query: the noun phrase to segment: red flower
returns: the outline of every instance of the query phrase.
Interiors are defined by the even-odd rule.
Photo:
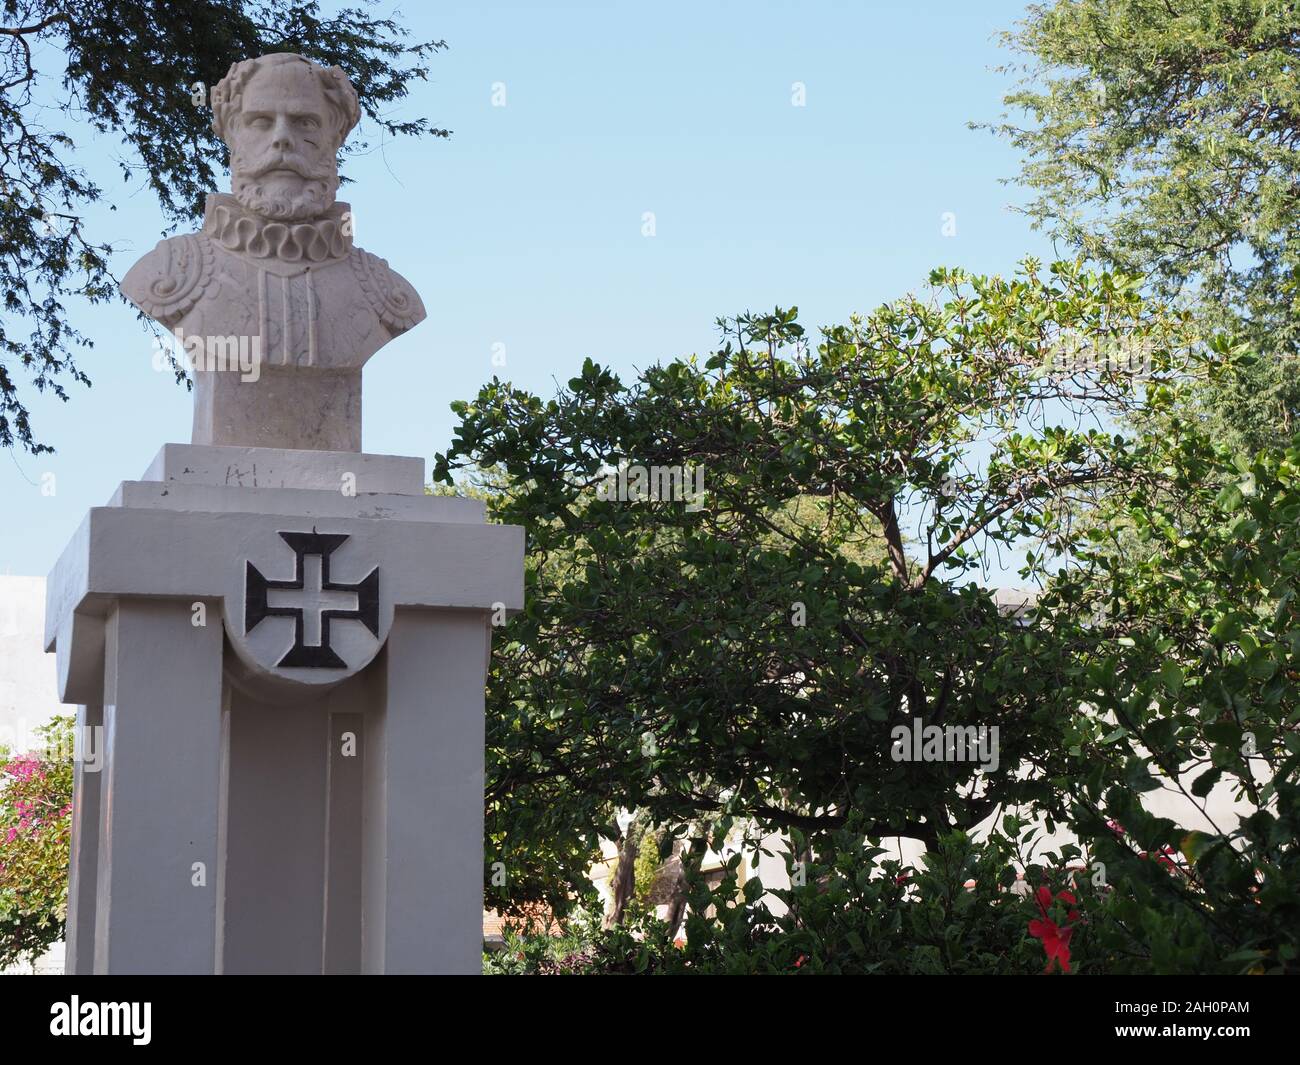
[[[1178,852],[1171,846],[1167,844],[1161,847],[1160,851],[1156,856],[1156,861],[1165,868],[1178,871],[1176,860]],[[1125,830],[1122,824],[1114,820],[1108,820],[1107,827],[1118,836],[1125,836]],[[1148,852],[1142,850],[1138,856],[1144,860],[1149,858]]]
[[[1069,909],[1067,913],[1067,919],[1071,922],[1076,922],[1079,918],[1079,911],[1075,908],[1077,900],[1073,893],[1066,891],[1061,891],[1056,896],[1057,900],[1065,902]],[[1050,891],[1048,895],[1050,901]]]
[[[1161,847],[1159,852],[1154,855],[1157,862],[1164,868],[1175,871],[1181,871],[1176,861],[1178,853],[1171,845],[1166,844]],[[1140,859],[1147,860],[1152,856],[1148,851],[1142,851],[1139,855]]]
[[[1069,973],[1070,951],[1069,944],[1073,931],[1072,927],[1060,927],[1048,917],[1054,898],[1052,892],[1047,886],[1041,886],[1036,893],[1036,900],[1043,918],[1031,920],[1028,927],[1032,937],[1041,939],[1048,960],[1043,972],[1050,972],[1054,962],[1059,962],[1062,972]],[[1079,918],[1079,911],[1075,908],[1076,897],[1068,891],[1060,891],[1054,899],[1064,902],[1068,907],[1067,920],[1073,922]]]

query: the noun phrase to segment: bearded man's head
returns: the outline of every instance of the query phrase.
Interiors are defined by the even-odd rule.
[[[338,186],[337,151],[359,119],[358,97],[348,78],[338,66],[326,68],[292,53],[277,53],[236,63],[212,91],[213,128],[229,148],[233,194],[241,205],[267,219],[282,221],[304,221],[322,216],[333,203]]]

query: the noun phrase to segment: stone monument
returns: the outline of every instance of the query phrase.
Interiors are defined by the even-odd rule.
[[[523,530],[486,523],[479,501],[425,495],[423,460],[361,453],[361,372],[370,355],[426,316],[420,297],[387,263],[353,245],[350,208],[335,201],[338,149],[359,118],[357,96],[346,76],[289,53],[236,63],[213,91],[214,128],[230,148],[233,193],[210,195],[202,231],[164,240],[127,273],[122,292],[181,341],[196,371],[193,442],[165,445],[141,480],[122,483],[106,506],[91,510],[49,577],[46,646],[57,653],[60,699],[78,705],[78,743],[96,743],[96,759],[77,759],[67,938],[69,973],[477,973],[481,962],[484,690],[492,621],[523,607]]]

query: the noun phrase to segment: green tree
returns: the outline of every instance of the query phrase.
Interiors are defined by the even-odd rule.
[[[1123,272],[1143,274],[1161,298],[1184,297],[1195,305],[1211,330],[1242,334],[1261,360],[1189,396],[1217,438],[1250,451],[1290,437],[1300,406],[1300,380],[1293,361],[1300,346],[1300,178],[1300,88],[1294,73],[1300,50],[1300,8],[1272,0],[1058,0],[1031,6],[1023,22],[1004,36],[1026,76],[1004,102],[1014,111],[993,127],[1025,153],[1020,180],[1034,195],[1025,208],[1033,222],[1082,253]]]
[[[20,380],[27,375],[31,386],[67,400],[66,382],[91,383],[76,361],[76,351],[94,344],[70,325],[64,301],[72,298],[97,302],[117,298],[116,282],[108,269],[109,248],[86,230],[85,211],[105,193],[76,162],[78,145],[69,127],[56,119],[76,114],[98,131],[119,136],[127,149],[119,164],[123,179],[147,184],[172,227],[202,217],[205,194],[216,186],[216,169],[226,164],[226,149],[212,131],[206,93],[236,61],[271,52],[292,51],[347,70],[379,135],[449,135],[423,118],[405,121],[394,118],[388,106],[406,96],[413,81],[427,78],[427,61],[445,42],[408,43],[397,20],[374,16],[365,5],[322,18],[317,2],[205,0],[176,5],[98,0],[5,0],[0,33],[0,283],[5,305],[0,324],[0,446],[19,444],[35,454],[53,449],[34,435]],[[363,138],[344,147],[344,154],[368,149]]]
[[[1047,782],[1059,763],[1060,717],[1074,710],[1058,682],[1065,654],[1056,635],[1033,618],[1009,618],[974,579],[984,558],[1028,539],[1030,572],[1042,574],[1076,537],[1072,512],[1104,487],[1140,476],[1125,438],[1074,422],[1070,408],[1149,409],[1165,395],[1100,362],[1087,374],[1058,357],[1065,339],[1077,335],[1146,346],[1158,375],[1184,359],[1187,321],[1141,299],[1136,281],[1061,263],[1044,273],[1032,262],[1012,280],[937,270],[932,298],[909,297],[827,331],[813,347],[792,310],[723,322],[724,342],[711,356],[651,367],[630,387],[592,361],[550,402],[497,380],[456,409],[462,417],[452,450],[436,459],[437,480],[472,467],[496,469],[511,486],[493,504],[494,517],[525,526],[528,535],[527,608],[499,633],[489,690],[489,836],[508,868],[539,841],[575,859],[552,876],[523,877],[557,907],[581,883],[600,836],[617,840],[616,809],[643,811],[648,823],[679,836],[702,824],[723,835],[739,822],[821,838],[852,821],[863,835],[911,835],[935,845],[942,833],[975,825],[1002,803],[1063,804]],[[1001,768],[978,782],[972,764],[895,762],[891,728],[915,718],[931,723],[1000,726]],[[703,470],[704,497],[657,492],[630,499],[602,490],[621,461],[647,468]]]

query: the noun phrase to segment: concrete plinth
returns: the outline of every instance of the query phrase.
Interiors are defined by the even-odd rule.
[[[477,973],[481,948],[484,698],[491,618],[523,607],[523,530],[484,523],[481,503],[424,495],[420,460],[342,453],[167,445],[143,481],[123,483],[106,507],[92,509],[49,578],[46,645],[57,652],[61,700],[80,704],[68,921],[69,973]]]

